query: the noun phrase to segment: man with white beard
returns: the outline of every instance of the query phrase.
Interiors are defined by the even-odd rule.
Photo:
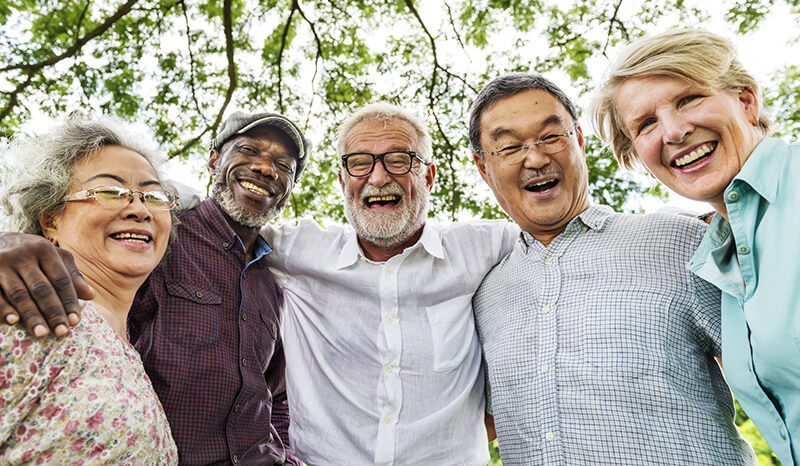
[[[426,223],[428,200],[435,176],[430,136],[421,120],[400,108],[389,104],[373,104],[357,111],[340,125],[338,150],[345,214],[354,231],[336,225],[324,230],[308,219],[295,226],[267,227],[261,232],[272,246],[271,268],[285,289],[287,309],[284,315],[283,338],[287,362],[287,388],[292,420],[289,436],[299,458],[310,464],[420,464],[485,465],[489,460],[484,423],[484,382],[480,350],[472,317],[471,298],[488,270],[509,251],[520,232],[514,225],[490,221],[445,225]]]

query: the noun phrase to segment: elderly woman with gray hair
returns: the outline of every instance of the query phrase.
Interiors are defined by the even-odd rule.
[[[708,202],[717,212],[688,268],[722,290],[722,357],[726,378],[736,397],[784,465],[800,464],[800,187],[800,144],[789,144],[781,139],[768,137],[770,121],[762,110],[758,84],[739,62],[731,42],[702,30],[676,30],[640,39],[629,46],[613,64],[596,97],[593,116],[602,138],[611,145],[619,162],[626,168],[640,162],[653,176],[678,193],[692,199]]]
[[[45,236],[56,246],[72,253],[77,267],[95,291],[95,298],[85,304],[81,320],[65,338],[34,339],[20,324],[0,327],[0,463],[169,464],[177,463],[177,452],[162,408],[136,352],[127,342],[126,319],[137,289],[163,257],[169,240],[176,197],[162,184],[154,166],[158,151],[153,143],[128,124],[112,118],[88,120],[77,117],[43,137],[14,144],[23,165],[9,177],[2,200],[13,230]]]

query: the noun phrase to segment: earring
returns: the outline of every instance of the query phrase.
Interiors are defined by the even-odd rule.
[[[58,242],[56,238],[50,236],[46,236],[46,239],[51,242],[54,246],[58,246]]]

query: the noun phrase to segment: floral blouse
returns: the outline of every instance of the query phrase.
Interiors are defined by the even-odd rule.
[[[144,370],[139,354],[111,328],[89,302],[82,312],[81,322],[64,338],[32,339],[21,325],[0,325],[0,464],[64,464],[77,465],[100,464],[177,464],[177,450],[161,405]]]

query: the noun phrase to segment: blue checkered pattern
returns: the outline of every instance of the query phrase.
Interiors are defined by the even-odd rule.
[[[473,299],[475,314],[486,363],[488,408],[494,415],[503,465],[542,464],[599,464],[730,465],[755,464],[754,453],[735,428],[732,398],[714,357],[720,354],[720,293],[716,288],[692,275],[685,266],[703,235],[705,225],[693,219],[674,215],[639,216],[616,214],[607,208],[594,206],[580,215],[547,248],[524,232],[511,254],[490,272]]]

